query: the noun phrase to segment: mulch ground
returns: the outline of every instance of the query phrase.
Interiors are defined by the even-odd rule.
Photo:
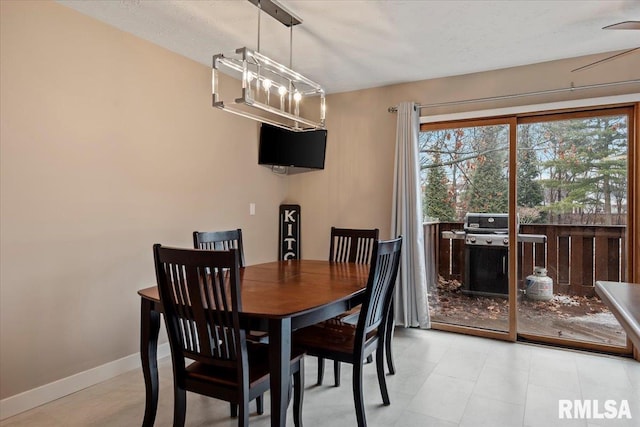
[[[626,336],[613,315],[597,296],[591,297],[557,294],[549,301],[530,300],[523,295],[518,296],[518,332],[536,335],[552,336],[611,345],[626,346]],[[429,301],[431,320],[441,322],[497,330],[508,330],[508,300],[504,298],[467,295],[461,292],[461,283],[456,280],[446,281],[440,277],[436,288],[429,293]]]

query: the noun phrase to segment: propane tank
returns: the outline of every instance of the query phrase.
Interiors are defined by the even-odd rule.
[[[553,280],[547,276],[547,270],[543,267],[534,267],[534,270],[533,274],[526,277],[526,295],[529,299],[547,301],[553,299]]]

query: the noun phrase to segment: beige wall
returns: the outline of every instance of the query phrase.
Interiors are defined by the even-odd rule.
[[[282,178],[257,165],[257,127],[254,123],[210,108],[210,69],[51,2],[0,1],[1,106],[1,198],[0,399],[131,354],[138,352],[138,302],[135,291],[154,282],[151,245],[155,242],[189,247],[191,231],[243,227],[248,264],[276,259],[277,207],[282,201],[302,204],[302,257],[326,259],[330,225],[350,227],[379,227],[383,238],[389,237],[396,115],[387,112],[388,107],[407,100],[429,103],[540,90],[640,78],[640,56],[630,56],[575,75],[568,71],[591,60],[585,58],[338,94],[328,96],[327,124],[329,135],[325,170]],[[438,113],[639,92],[639,85],[432,110]],[[257,216],[249,217],[248,202],[257,204]]]
[[[242,227],[244,231],[246,257],[249,264],[277,259],[278,206],[285,198],[287,181],[257,164],[257,124],[211,108],[210,69],[51,2],[18,2],[1,0],[0,4],[1,100],[1,223],[0,395],[1,399],[138,352],[139,302],[135,291],[155,283],[151,247],[155,242],[190,247],[192,231]],[[256,202],[256,216],[249,216],[249,202]]]

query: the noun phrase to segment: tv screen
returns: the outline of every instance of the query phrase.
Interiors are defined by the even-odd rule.
[[[259,149],[259,164],[263,165],[282,166],[294,169],[290,172],[301,171],[308,169],[324,169],[327,133],[327,130],[318,130],[298,132],[288,130],[266,124],[262,124],[260,132]]]

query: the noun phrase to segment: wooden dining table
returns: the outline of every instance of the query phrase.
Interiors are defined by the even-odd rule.
[[[240,271],[242,308],[241,321],[248,329],[266,331],[269,336],[269,362],[271,373],[271,426],[285,426],[290,382],[290,363],[292,331],[329,319],[354,307],[362,302],[369,272],[369,265],[308,260],[289,260],[272,262],[244,267]],[[141,328],[140,341],[141,359],[146,391],[145,412],[142,426],[153,426],[156,417],[159,389],[157,361],[157,349],[162,307],[157,287],[153,286],[137,291],[141,298]]]

